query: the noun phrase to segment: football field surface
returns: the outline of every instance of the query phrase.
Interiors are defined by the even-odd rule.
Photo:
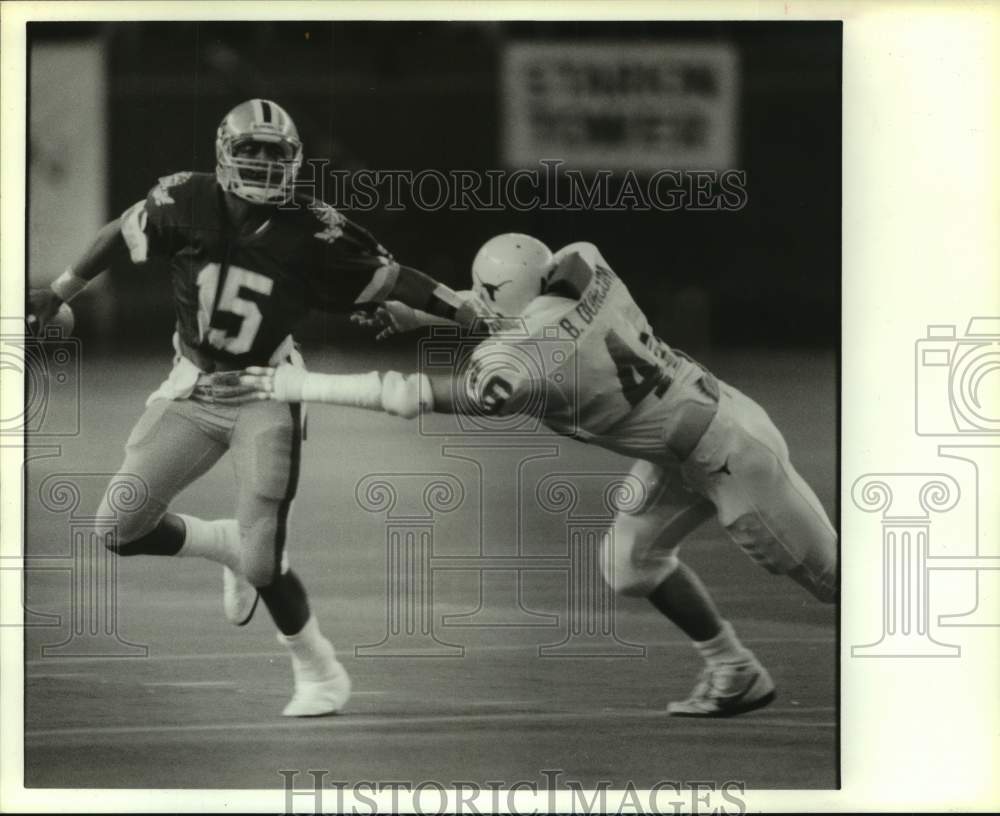
[[[435,435],[435,422],[426,425],[359,410],[312,406],[288,545],[291,562],[306,586],[316,615],[354,681],[354,696],[340,716],[295,721],[279,715],[291,692],[290,664],[262,607],[246,628],[233,628],[221,615],[221,568],[199,559],[118,558],[103,610],[81,612],[114,622],[114,647],[107,637],[60,650],[75,626],[70,571],[34,568],[46,561],[67,566],[73,525],[94,510],[145,399],[167,373],[170,359],[115,356],[82,360],[80,436],[61,440],[59,454],[37,459],[27,475],[28,624],[26,631],[25,702],[25,785],[42,787],[177,788],[281,788],[285,771],[326,770],[326,782],[380,781],[534,783],[544,787],[545,771],[587,786],[648,788],[662,781],[740,781],[748,788],[830,788],[837,781],[836,610],[815,602],[797,585],[756,568],[711,521],[686,540],[682,557],[700,573],[728,620],[774,676],[779,696],[769,708],[725,721],[666,718],[667,702],[686,696],[697,679],[701,661],[684,636],[642,599],[618,598],[596,623],[582,612],[580,593],[598,592],[593,573],[566,566],[570,528],[600,529],[600,509],[538,507],[542,483],[560,474],[575,484],[628,473],[629,460],[543,432],[489,455],[482,435]],[[794,463],[834,518],[837,470],[835,361],[832,354],[757,351],[714,355],[703,362],[760,402],[786,436]],[[178,498],[173,509],[210,519],[232,515],[232,468],[227,458]],[[426,587],[415,614],[419,656],[398,656],[399,581]],[[387,536],[393,529],[425,539],[433,575],[414,576],[420,565],[394,566]],[[365,371],[392,359],[318,353],[308,359],[315,370]],[[45,486],[64,476],[79,487],[75,511],[42,498]],[[451,486],[451,495],[427,499],[419,487],[435,480]],[[372,484],[394,484],[399,504],[387,507]]]

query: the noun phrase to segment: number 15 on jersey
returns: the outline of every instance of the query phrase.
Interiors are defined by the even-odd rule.
[[[215,307],[219,283],[220,264],[213,262],[202,268],[197,277],[199,296],[198,323],[200,338],[214,347],[233,354],[242,354],[250,351],[262,321],[262,315],[256,303],[242,296],[244,290],[250,290],[264,296],[270,296],[274,281],[267,276],[233,265],[228,267],[222,292]],[[214,305],[216,313],[225,313],[233,316],[233,325],[239,325],[235,333],[211,326]]]

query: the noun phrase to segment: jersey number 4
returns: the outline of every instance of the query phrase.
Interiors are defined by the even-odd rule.
[[[659,363],[642,356],[625,342],[616,331],[610,330],[605,337],[607,350],[615,366],[623,395],[630,405],[634,407],[655,389],[658,396],[662,396],[670,386],[670,380],[664,367]]]
[[[221,295],[215,305],[219,282],[220,264],[212,262],[208,264],[199,272],[197,280],[199,291],[198,325],[201,338],[216,348],[235,354],[242,354],[250,351],[262,321],[262,315],[256,303],[243,297],[245,289],[267,297],[273,289],[273,280],[268,277],[234,265],[228,268]],[[232,315],[231,322],[239,327],[235,332],[211,326],[214,305],[216,314],[225,313]]]

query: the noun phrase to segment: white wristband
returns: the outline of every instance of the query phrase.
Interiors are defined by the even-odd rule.
[[[63,302],[68,303],[80,293],[88,285],[89,281],[75,275],[71,269],[67,269],[52,283],[50,288]]]
[[[381,382],[377,372],[369,372],[368,374],[348,375],[330,375],[315,373],[306,373],[302,385],[302,402],[324,402],[376,410],[381,409]]]
[[[321,402],[381,411],[411,419],[421,413],[433,410],[433,396],[429,380],[424,373],[405,376],[396,371],[388,371],[382,376],[373,371],[366,374],[344,375],[332,375],[308,372],[302,374],[300,391],[294,387],[281,392],[283,401]],[[286,383],[281,387],[286,388],[291,383]]]

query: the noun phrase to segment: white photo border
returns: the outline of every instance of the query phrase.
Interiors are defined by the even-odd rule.
[[[996,496],[979,495],[999,434],[932,424],[920,433],[922,353],[929,326],[955,326],[957,340],[979,337],[969,327],[970,319],[1000,317],[1000,50],[1000,6],[991,3],[881,2],[621,2],[363,2],[171,2],[3,3],[0,29],[2,60],[2,207],[0,261],[4,314],[24,302],[26,21],[33,20],[102,19],[560,19],[781,20],[842,19],[844,24],[843,99],[843,264],[841,514],[844,601],[841,613],[841,789],[825,791],[746,791],[745,806],[750,811],[952,810],[985,811],[1000,808],[1000,629],[985,616],[956,623],[971,581],[985,603],[992,581],[1000,582],[1000,546],[987,515]],[[0,626],[0,751],[0,811],[283,811],[283,791],[40,790],[23,788],[22,639],[18,629]],[[960,581],[944,575],[931,614],[929,638],[959,649],[945,660],[918,638],[886,640],[884,538],[902,482],[943,483],[945,488],[914,487],[928,520],[947,504],[950,481],[954,479],[956,515],[946,526],[948,565],[930,544],[931,572],[967,572]],[[0,497],[5,557],[21,553],[20,446],[4,441]],[[17,373],[3,372],[4,417],[24,392]],[[518,813],[549,807],[548,797],[522,792],[515,798]],[[0,601],[4,622],[21,618],[20,597],[9,591]]]

